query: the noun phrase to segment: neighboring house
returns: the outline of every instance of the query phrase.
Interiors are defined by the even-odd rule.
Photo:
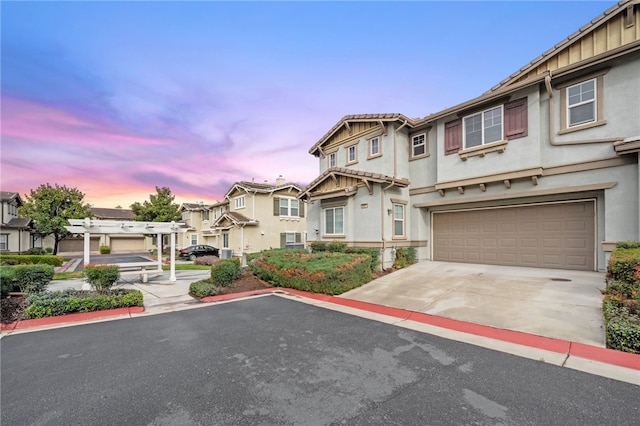
[[[102,220],[109,220],[122,221],[123,234],[108,234],[92,236],[90,240],[90,251],[95,253],[99,252],[101,246],[105,246],[109,247],[112,253],[136,253],[145,252],[156,248],[154,238],[138,233],[127,233],[127,222],[131,222],[135,220],[135,215],[132,210],[118,207],[114,208],[106,208],[90,207],[91,215],[91,219]],[[82,253],[84,249],[84,241],[83,236],[72,236],[60,241],[58,253]]]
[[[0,239],[0,253],[21,253],[35,246],[41,247],[41,239],[32,235],[32,220],[28,218],[22,218],[18,217],[18,208],[22,206],[23,202],[19,194],[15,192],[5,192],[0,192],[1,204],[0,208],[1,212]]]
[[[181,222],[186,224],[187,228],[187,232],[178,235],[179,241],[176,242],[177,247],[184,248],[192,245],[207,244],[203,236],[203,229],[210,227],[212,212],[212,206],[200,202],[198,203],[183,203],[180,207],[180,209],[182,216]]]
[[[235,182],[225,195],[225,201],[210,206],[210,226],[202,228],[203,243],[227,250],[237,256],[272,248],[304,248],[307,225],[305,215],[305,203],[297,198],[302,190],[296,183],[288,183],[280,176],[274,185],[249,182]]]
[[[399,114],[347,115],[311,148],[310,153],[319,159],[321,173],[299,197],[308,201],[308,222],[309,240],[343,241],[352,246],[380,247],[385,267],[392,265],[395,247],[415,246],[419,260],[429,260],[604,271],[609,253],[617,241],[640,239],[639,184],[640,118],[640,6],[637,1],[621,2],[479,97],[420,119],[411,119]]]

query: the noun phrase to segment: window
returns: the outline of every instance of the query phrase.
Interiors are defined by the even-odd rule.
[[[334,167],[336,167],[337,157],[336,159],[336,154],[335,152],[328,154],[328,166],[329,168]]]
[[[352,145],[347,147],[346,146],[347,152],[347,164],[357,163],[357,145]]]
[[[207,221],[209,220],[210,212],[209,210],[203,210],[202,213],[202,220]]]
[[[344,207],[337,207],[335,208],[331,208],[325,209],[325,234],[344,234]]]
[[[223,248],[229,248],[229,234],[230,233],[226,232],[222,234],[223,238],[223,240],[222,244]]]
[[[190,237],[191,241],[190,245],[197,245],[198,243],[198,235],[196,234],[192,234]]]
[[[298,218],[298,217],[303,218],[304,216],[304,203],[303,203],[295,198],[287,197],[274,197],[273,211],[273,215],[276,216]]]
[[[0,234],[0,251],[7,251],[8,249],[8,235],[6,234]]]
[[[405,235],[404,224],[404,205],[400,204],[393,204],[393,219],[394,223],[393,230],[393,237],[402,237]]]
[[[293,232],[280,233],[280,244],[281,248],[296,249],[300,249],[304,248],[304,244],[302,241],[302,234]]]
[[[380,149],[380,142],[379,137],[375,137],[369,140],[370,153],[369,151],[370,158],[371,157],[377,156],[381,154]]]
[[[414,157],[421,156],[426,154],[426,134],[421,134],[412,137],[412,156]]]
[[[499,106],[464,118],[464,146],[467,148],[478,146],[502,140],[503,138],[503,107]]]
[[[568,87],[566,88],[567,104],[568,127],[575,126],[595,121],[597,116],[596,87],[596,79],[592,79]]]
[[[245,197],[243,194],[242,196],[236,197],[235,200],[235,209],[241,209],[245,207]]]

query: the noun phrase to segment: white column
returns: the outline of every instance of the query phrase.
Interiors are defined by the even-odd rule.
[[[170,245],[170,257],[171,261],[170,266],[170,276],[169,281],[172,282],[176,282],[175,267],[175,252],[176,234],[175,232],[171,232]]]
[[[85,232],[84,235],[84,257],[83,262],[84,266],[88,265],[90,262],[90,232]]]
[[[158,270],[162,270],[162,252],[161,252],[159,244],[157,244],[157,254]],[[163,234],[157,234],[156,237],[156,242],[159,243],[160,243],[161,239],[163,236]]]

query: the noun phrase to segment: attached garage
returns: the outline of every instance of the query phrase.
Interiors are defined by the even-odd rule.
[[[111,236],[110,241],[111,253],[134,252],[145,252],[145,240],[144,236],[131,236],[121,237]]]
[[[67,238],[59,242],[58,252],[65,253],[75,253],[77,252],[82,253],[84,250],[84,241],[83,237],[70,237],[72,238]],[[95,252],[99,252],[100,238],[101,237],[97,236],[95,237],[91,237],[90,242],[90,251]]]
[[[477,209],[460,211],[432,212],[433,259],[439,261],[566,269],[595,271],[595,200],[582,200],[577,201]]]

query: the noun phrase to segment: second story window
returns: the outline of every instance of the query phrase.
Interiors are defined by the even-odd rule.
[[[357,145],[351,145],[346,148],[347,150],[347,164],[352,164],[357,162]]]
[[[336,167],[337,161],[337,156],[335,152],[328,154],[328,166],[329,168],[334,167]]]
[[[299,217],[300,215],[299,204],[299,200],[291,198],[283,198],[278,199],[279,207],[278,211],[280,216]]]
[[[503,108],[502,105],[464,118],[464,147],[469,148],[486,144],[493,142],[499,141],[503,139]]]
[[[245,207],[245,196],[243,195],[238,197],[237,197],[233,200],[235,200],[235,209],[241,209]]]
[[[202,220],[204,221],[208,221],[209,219],[210,214],[209,210],[203,210],[202,213]]]
[[[379,137],[373,137],[369,142],[369,146],[370,148],[369,153],[370,157],[376,156],[380,155],[380,142]]]
[[[597,116],[596,87],[596,79],[592,79],[568,87],[566,88],[567,94],[567,108],[568,126],[570,127],[595,121]]]
[[[416,135],[412,137],[412,156],[417,157],[426,154],[426,136],[423,132],[423,134]]]

